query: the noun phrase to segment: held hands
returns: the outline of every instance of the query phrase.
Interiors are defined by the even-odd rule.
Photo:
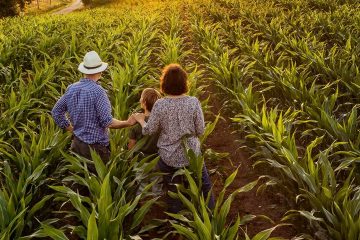
[[[145,114],[143,113],[136,113],[132,115],[130,116],[135,118],[134,119],[138,122],[141,123],[141,121],[145,121]]]
[[[108,126],[109,128],[118,129],[132,126],[136,124],[138,121],[141,124],[139,121],[141,121],[141,117],[143,119],[146,117],[144,116],[142,117],[137,115],[145,115],[143,114],[132,114],[127,120],[123,121],[118,120],[114,118],[113,119],[112,123]]]
[[[144,127],[145,121],[145,114],[143,113],[136,113],[132,115],[141,126]]]
[[[128,119],[123,121],[113,118],[112,121],[108,127],[108,128],[115,129],[119,129],[128,127],[132,126],[138,122],[136,120],[131,115]]]
[[[131,115],[127,120],[127,124],[128,122],[129,126],[132,126],[136,124],[137,122],[137,121],[134,116],[135,115]]]

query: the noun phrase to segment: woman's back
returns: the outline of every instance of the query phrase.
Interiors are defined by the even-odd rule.
[[[151,113],[148,123],[144,126],[143,131],[144,134],[151,134],[159,131],[159,141],[158,139],[159,154],[163,161],[170,166],[175,167],[182,167],[188,165],[188,161],[185,155],[185,151],[183,145],[183,139],[186,138],[186,141],[189,147],[195,151],[195,153],[200,154],[200,143],[198,137],[204,132],[204,119],[200,103],[197,98],[189,96],[179,96],[175,97],[168,97],[158,100],[155,104]]]

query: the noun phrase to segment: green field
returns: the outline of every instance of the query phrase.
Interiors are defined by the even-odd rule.
[[[156,1],[131,0],[61,16],[45,15],[0,19],[0,183],[0,240],[27,239],[176,239],[180,234],[185,239],[213,240],[250,239],[279,239],[273,229],[284,227],[277,223],[257,234],[246,234],[247,221],[259,221],[250,214],[245,216],[235,213],[236,196],[255,188],[277,191],[286,197],[290,207],[283,217],[283,223],[292,223],[297,230],[299,239],[360,240],[360,139],[358,110],[360,102],[360,3],[356,0],[191,0]],[[125,119],[138,108],[139,94],[144,87],[157,87],[162,68],[169,63],[179,62],[190,73],[190,95],[201,97],[204,111],[209,115],[215,114],[205,96],[215,94],[223,100],[224,110],[222,117],[229,120],[242,146],[241,150],[252,159],[255,169],[262,168],[261,182],[256,180],[245,185],[236,185],[237,167],[223,176],[215,193],[217,201],[216,208],[212,211],[206,208],[205,198],[200,194],[197,170],[202,159],[189,156],[193,166],[185,172],[190,184],[186,187],[181,185],[173,196],[181,198],[186,208],[185,213],[160,218],[154,217],[154,211],[163,211],[161,200],[151,194],[151,184],[141,195],[136,195],[138,184],[136,173],[142,178],[149,178],[156,160],[132,158],[126,149],[128,129],[111,130],[112,161],[105,166],[98,158],[94,158],[97,174],[88,172],[86,160],[68,153],[71,136],[57,127],[53,121],[50,112],[57,99],[63,94],[67,86],[82,77],[77,67],[85,53],[94,49],[110,66],[101,83],[108,91],[113,108],[113,117]],[[229,162],[208,150],[206,139],[216,125],[216,120],[207,124],[206,133],[202,140],[205,162],[220,166]],[[299,218],[307,222],[308,228],[296,227]],[[75,186],[82,186],[83,192],[77,192]]]

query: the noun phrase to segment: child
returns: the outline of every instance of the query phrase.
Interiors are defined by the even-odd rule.
[[[158,154],[158,150],[157,143],[159,134],[158,133],[148,136],[142,136],[142,128],[140,124],[137,124],[130,130],[128,147],[129,151],[132,147],[133,149],[137,142],[146,137],[142,145],[139,150],[134,153],[140,154],[141,159],[151,155]],[[141,108],[144,110],[145,120],[146,122],[149,117],[153,106],[157,100],[161,98],[160,93],[156,90],[152,88],[145,88],[142,93],[140,100]],[[161,187],[159,184],[155,184],[152,189],[154,193],[158,195],[161,194]],[[141,182],[139,191],[140,193],[147,184],[146,182]],[[151,181],[156,180],[161,180],[154,178],[156,179],[151,179]]]

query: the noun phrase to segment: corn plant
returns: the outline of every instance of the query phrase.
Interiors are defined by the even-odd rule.
[[[139,178],[147,178],[155,162],[136,162],[124,149],[127,141],[126,130],[111,131],[112,161],[105,167],[97,161],[95,174],[88,171],[89,161],[61,153],[69,144],[69,136],[60,132],[49,117],[48,112],[67,86],[81,78],[77,65],[86,51],[95,50],[111,65],[101,84],[109,91],[114,117],[125,119],[136,106],[141,89],[146,86],[157,87],[161,67],[169,63],[178,62],[189,72],[190,95],[199,96],[204,93],[206,85],[216,84],[229,105],[235,126],[247,136],[244,143],[259,163],[272,166],[277,176],[270,176],[284,187],[292,199],[298,200],[298,209],[290,210],[287,219],[294,213],[307,217],[314,227],[324,228],[330,239],[358,239],[358,197],[360,142],[358,109],[359,75],[359,3],[355,0],[273,0],[269,1],[221,0],[196,0],[166,2],[124,1],[111,5],[62,16],[44,15],[0,20],[0,128],[0,215],[0,239],[23,239],[47,237],[64,240],[69,229],[82,238],[99,239],[106,237],[107,225],[119,217],[125,226],[113,235],[119,238],[136,238],[144,233],[138,222],[156,200],[152,199],[144,209],[137,204],[151,195],[145,192],[141,197],[136,196],[137,181],[134,171],[145,172]],[[179,192],[174,194],[186,202],[190,199],[200,205],[188,204],[187,211],[196,213],[198,217],[187,215],[171,222],[183,231],[194,231],[195,239],[205,236],[197,226],[205,226],[212,239],[215,232],[224,239],[235,237],[241,217],[225,225],[206,208],[206,200],[193,185],[189,190],[179,186]],[[70,202],[74,209],[67,213],[79,220],[78,226],[68,226],[57,230],[54,226],[56,219],[42,219],[41,208],[46,208],[53,197],[46,184],[54,185],[58,191],[55,198],[60,203]],[[121,215],[116,206],[128,207],[138,214],[136,221],[130,214]],[[73,189],[77,184],[85,187],[90,195],[78,193]],[[186,176],[200,185],[195,172],[189,171]],[[219,209],[232,202],[230,197],[218,202]],[[216,124],[209,123],[202,144]],[[209,221],[224,227],[224,233],[209,223]],[[114,216],[102,207],[109,203]],[[269,236],[271,229],[256,236]],[[208,111],[206,99],[203,103],[204,110]]]
[[[149,162],[150,157],[138,162],[137,158],[125,160],[119,158],[113,161],[108,167],[104,165],[101,159],[93,152],[92,155],[96,171],[96,174],[89,172],[87,166],[92,162],[83,158],[79,158],[63,153],[67,162],[62,171],[70,170],[73,174],[63,179],[65,185],[50,187],[57,191],[56,201],[69,201],[75,209],[66,213],[68,217],[73,216],[79,219],[82,225],[74,226],[70,226],[72,232],[76,233],[81,239],[92,239],[96,236],[101,239],[125,239],[133,233],[140,233],[140,225],[145,215],[149,210],[152,205],[156,202],[157,198],[150,199],[140,207],[139,202],[149,195],[149,190],[154,183],[147,185],[141,194],[135,196],[139,182],[135,177],[135,172],[142,171],[145,176],[153,169],[158,159],[155,159]],[[73,190],[71,186],[76,183],[77,186],[84,186],[79,189],[87,189],[90,193],[89,197]],[[37,234],[46,234],[45,228]]]
[[[204,196],[201,191],[201,177],[204,160],[202,156],[196,156],[192,150],[188,150],[187,155],[188,153],[190,164],[189,169],[184,169],[183,172],[190,187],[186,188],[182,185],[177,185],[178,193],[171,193],[172,198],[179,198],[185,207],[185,210],[178,214],[167,213],[167,214],[176,220],[170,222],[175,229],[174,233],[182,235],[189,239],[239,239],[239,235],[240,225],[244,224],[257,216],[247,215],[242,217],[238,216],[235,221],[228,222],[227,217],[230,211],[232,202],[237,194],[250,191],[258,184],[258,179],[237,189],[231,193],[225,199],[225,192],[235,179],[237,174],[237,170],[230,175],[225,181],[224,187],[217,198],[215,208],[211,211],[207,206],[210,196]],[[271,233],[277,226],[276,227],[262,231],[250,239],[268,239]],[[245,233],[246,240],[251,238]]]
[[[289,14],[278,14],[278,17],[270,21],[262,16],[263,12],[248,8],[235,9],[226,1],[220,1],[221,7],[226,6],[230,11],[223,10],[224,16],[220,18],[214,9],[205,9],[198,18],[194,28],[202,45],[203,54],[212,78],[224,92],[230,93],[231,106],[241,111],[233,120],[240,123],[239,129],[246,131],[250,149],[256,147],[253,157],[262,160],[274,168],[279,175],[279,182],[302,203],[306,201],[315,212],[299,211],[313,221],[320,221],[330,234],[338,239],[350,237],[345,232],[350,233],[351,237],[356,236],[357,228],[351,228],[358,218],[355,210],[350,217],[354,222],[345,221],[334,228],[334,218],[330,221],[325,215],[333,209],[332,204],[340,205],[339,197],[331,197],[343,192],[336,187],[349,190],[348,194],[356,191],[347,182],[352,180],[343,181],[335,172],[336,165],[344,161],[336,170],[350,169],[351,163],[355,163],[357,154],[352,152],[356,145],[358,134],[354,127],[357,126],[357,106],[352,98],[346,103],[351,108],[345,108],[343,113],[339,113],[340,105],[349,94],[343,90],[343,86],[348,87],[342,80],[353,74],[358,74],[352,60],[347,66],[340,64],[344,70],[336,71],[332,64],[338,59],[347,59],[345,52],[351,52],[352,40],[345,40],[343,50],[335,46],[329,48],[309,31],[299,28],[299,37],[291,31],[292,26],[286,27]],[[312,154],[314,148],[321,152],[315,157],[304,158]],[[216,27],[210,28],[204,24],[204,18]],[[298,143],[305,144],[308,155],[301,156],[305,149]],[[305,129],[301,134],[295,131],[296,128]],[[237,71],[230,69],[241,69],[242,75],[236,74]],[[269,3],[270,9],[264,12],[271,14],[271,3]],[[249,23],[252,29],[243,26]],[[279,82],[278,73],[283,76]],[[232,73],[236,76],[231,82]],[[335,151],[335,156],[329,153]],[[352,69],[351,73],[345,69]],[[332,147],[325,147],[330,143]],[[337,151],[342,148],[346,151]],[[308,142],[311,138],[316,140]],[[343,209],[338,212],[348,211]],[[249,33],[254,35],[248,37]],[[224,55],[222,49],[226,50]]]
[[[17,239],[23,235],[25,231],[32,231],[35,226],[35,216],[44,205],[52,198],[52,194],[39,196],[46,188],[47,183],[51,182],[50,177],[53,173],[48,166],[56,166],[56,162],[60,156],[57,148],[63,148],[66,143],[66,135],[60,133],[53,123],[48,124],[49,120],[49,115],[43,114],[40,118],[41,123],[37,131],[44,131],[50,134],[39,134],[39,132],[35,131],[34,122],[30,122],[17,129],[13,129],[16,134],[9,142],[1,141],[1,146],[0,150],[1,156],[1,166],[2,166],[0,182],[1,188],[1,217],[1,239]]]

